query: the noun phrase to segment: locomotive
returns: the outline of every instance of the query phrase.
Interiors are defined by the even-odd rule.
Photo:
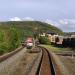
[[[28,48],[26,49],[31,49],[33,47],[34,43],[33,38],[32,37],[28,37],[24,42],[21,42],[22,46]]]
[[[28,37],[26,40],[26,46],[29,50],[30,49],[33,47],[34,43],[33,38],[32,37]]]

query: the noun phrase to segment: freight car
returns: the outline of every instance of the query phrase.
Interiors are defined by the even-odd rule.
[[[55,40],[56,38],[55,43],[56,46],[67,47],[75,47],[75,38],[71,37],[56,37]]]
[[[67,38],[63,39],[62,45],[65,47],[75,47],[75,38],[69,37],[71,38]]]

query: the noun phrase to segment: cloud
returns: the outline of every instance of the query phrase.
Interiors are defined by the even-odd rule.
[[[65,25],[63,24],[68,24],[68,21],[64,19],[65,20],[59,20],[59,23]]]
[[[75,31],[75,19],[61,19],[57,21],[52,21],[54,20],[47,19],[45,22],[52,25],[57,27],[66,32],[70,32]]]
[[[25,21],[34,21],[34,19],[30,17],[26,17],[22,19]]]
[[[23,21],[18,17],[14,17],[12,18],[8,19],[11,21]]]
[[[60,24],[60,28],[64,31],[69,32],[75,31],[75,19],[62,19],[57,22]]]
[[[21,18],[17,17],[12,17],[14,18],[10,18],[9,21],[34,21],[34,19],[30,17]]]
[[[58,27],[59,25],[57,22],[49,19],[48,20],[47,18],[45,22],[54,26]]]
[[[61,19],[63,20],[59,20],[59,23],[64,26],[73,27],[75,27],[75,19]]]

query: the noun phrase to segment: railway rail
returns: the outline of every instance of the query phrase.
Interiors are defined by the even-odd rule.
[[[40,46],[38,46],[39,50],[43,50],[41,51],[42,52],[42,56],[40,57],[39,63],[37,67],[36,72],[35,72],[36,74],[35,75],[62,75],[61,71],[58,65],[55,60],[51,52],[49,52],[46,48]],[[21,48],[9,54],[7,56],[2,57],[1,61],[3,61],[3,62],[1,62],[1,64],[0,64],[0,73],[3,73],[1,75],[9,75],[14,72],[14,68],[16,68],[14,67],[16,65],[16,66],[20,66],[16,64],[19,64],[21,62],[21,60],[23,57],[24,56],[24,52],[26,52],[26,49],[24,48],[24,49]],[[8,73],[6,74],[6,72]],[[11,57],[9,58],[9,57]],[[10,67],[8,68],[8,67]],[[22,49],[22,50],[21,50]],[[12,57],[11,56],[12,56]],[[7,58],[8,58],[8,59]],[[5,60],[5,61],[4,61]],[[30,71],[30,70],[29,70]],[[31,75],[31,74],[30,74]],[[33,75],[33,74],[32,75]]]
[[[38,47],[41,48],[42,52],[42,56],[37,70],[36,75],[62,75],[61,71],[59,67],[56,62],[55,60],[54,62],[54,59],[51,54],[47,49],[43,47]]]

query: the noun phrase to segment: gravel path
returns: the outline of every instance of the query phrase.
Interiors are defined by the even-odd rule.
[[[63,64],[65,67],[68,73],[68,75],[75,75],[75,57],[71,58],[73,57],[67,56],[60,56],[60,59]]]
[[[28,52],[25,48],[23,49],[11,57],[4,61],[0,63],[0,75],[32,75],[30,74],[34,75],[36,73],[37,67],[38,67],[37,63],[38,64],[41,57],[41,52],[37,53],[28,53]],[[32,72],[33,69],[36,69],[36,70],[33,71],[35,72]]]
[[[22,57],[26,51],[25,47],[24,49],[20,51],[11,57],[10,57],[4,61],[0,63],[0,75],[11,75],[12,73],[15,69],[19,63],[22,58]]]

